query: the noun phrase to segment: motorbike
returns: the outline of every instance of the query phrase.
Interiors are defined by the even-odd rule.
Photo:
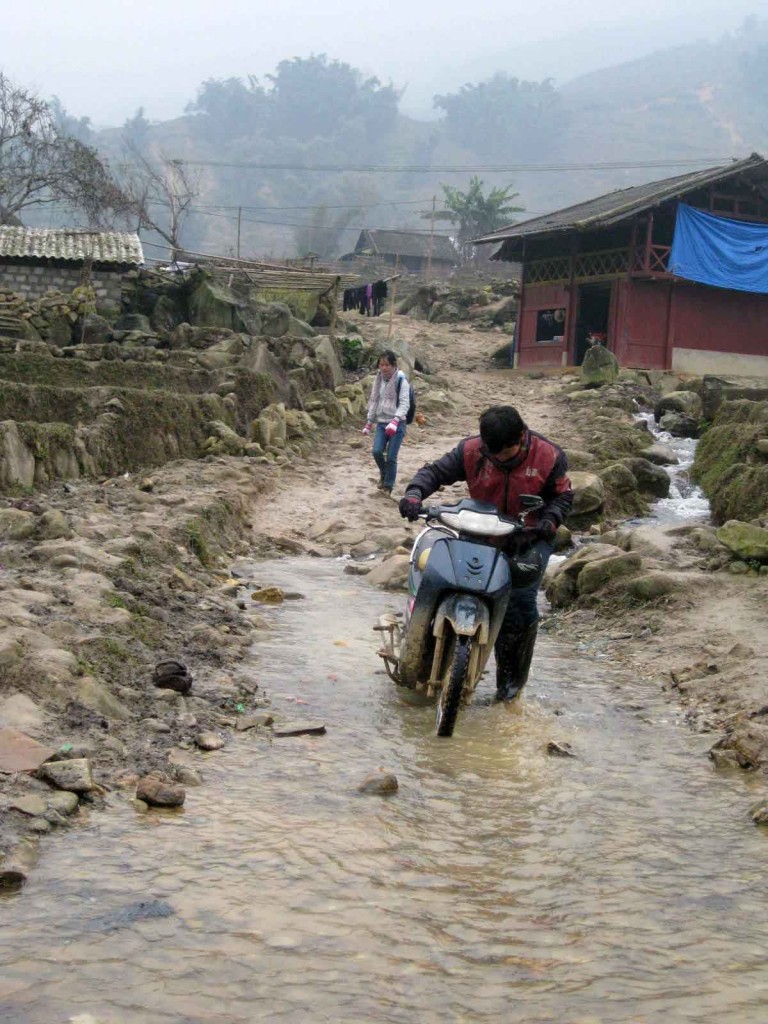
[[[404,613],[383,615],[375,628],[383,637],[379,652],[390,678],[398,685],[436,698],[436,736],[452,737],[461,706],[470,703],[498,635],[514,587],[528,586],[539,578],[542,566],[531,552],[509,557],[494,543],[526,527],[526,518],[545,504],[538,495],[520,496],[521,514],[516,517],[502,516],[494,505],[466,498],[452,505],[422,505],[418,517],[427,523],[415,539],[410,557],[407,604]]]

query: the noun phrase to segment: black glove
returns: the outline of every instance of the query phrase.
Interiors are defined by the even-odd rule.
[[[536,530],[532,528],[523,528],[518,530],[505,539],[504,550],[506,554],[512,557],[518,556],[529,550],[538,538],[536,534]]]
[[[543,518],[535,529],[537,535],[537,539],[544,540],[550,544],[554,544],[556,534],[558,527],[556,523],[550,518]]]
[[[407,494],[399,500],[399,510],[402,517],[411,521],[417,520],[421,511],[421,496],[414,493]]]
[[[539,540],[543,540],[553,545],[557,529],[556,524],[550,519],[544,519],[535,527],[526,527],[513,533],[507,540],[505,547],[506,553],[510,555],[519,555],[525,552]]]

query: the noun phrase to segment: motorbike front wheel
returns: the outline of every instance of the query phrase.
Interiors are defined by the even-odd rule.
[[[446,655],[442,684],[438,698],[436,710],[436,735],[440,737],[452,737],[461,703],[464,685],[468,673],[473,637],[455,635],[451,638],[449,650]]]

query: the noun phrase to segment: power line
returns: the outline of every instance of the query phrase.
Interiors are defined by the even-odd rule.
[[[670,167],[690,167],[696,165],[715,166],[728,164],[732,158],[712,157],[626,162],[606,162],[554,164],[460,165],[351,165],[321,164],[303,165],[275,162],[238,162],[207,160],[174,160],[179,164],[190,166],[269,170],[270,171],[388,173],[518,173],[574,172],[604,170],[623,170]]]
[[[382,206],[418,205],[431,203],[431,197],[415,200],[383,201],[376,202],[360,201],[356,203],[342,204],[331,204],[323,203],[289,206],[248,206],[243,204],[219,205],[201,205],[197,209],[226,210],[235,210],[239,209],[258,212],[266,212],[272,210],[284,211],[297,210],[334,209],[347,209],[370,208]]]

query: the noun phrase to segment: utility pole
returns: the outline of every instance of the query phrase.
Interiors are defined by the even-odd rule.
[[[236,255],[239,260],[241,253],[241,220],[242,208],[239,205],[237,215],[237,234]]]
[[[425,280],[427,287],[430,283],[432,258],[433,254],[434,238],[434,229],[436,206],[436,196],[433,194],[432,207],[430,221],[430,233]]]
[[[399,270],[400,262],[399,252],[396,256],[394,272],[392,292],[390,303],[389,318],[387,337],[388,342],[391,337],[393,329],[393,319],[397,293],[397,283],[400,276]]]

